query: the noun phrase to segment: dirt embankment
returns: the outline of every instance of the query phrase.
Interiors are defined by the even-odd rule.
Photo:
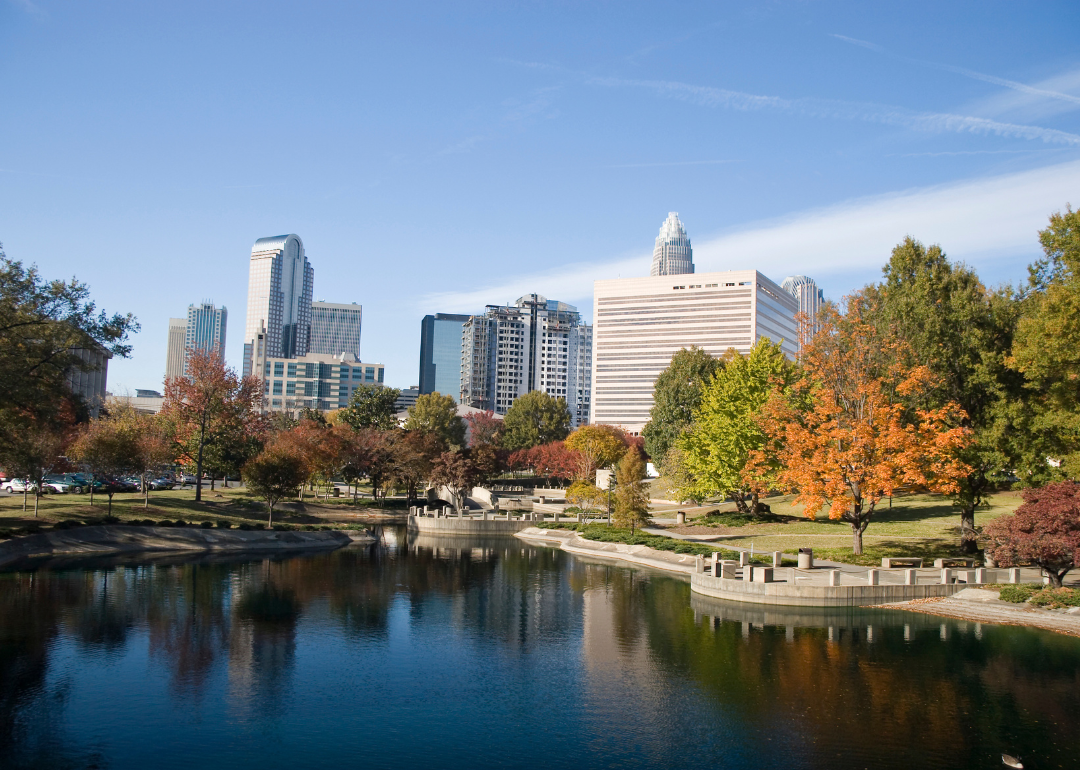
[[[26,560],[51,556],[92,556],[136,552],[156,552],[273,551],[318,548],[338,548],[355,542],[366,543],[375,542],[372,533],[327,530],[319,531],[251,531],[219,529],[112,525],[104,525],[57,531],[21,537],[0,544],[0,568]]]

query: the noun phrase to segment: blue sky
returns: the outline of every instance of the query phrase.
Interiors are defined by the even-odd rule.
[[[111,362],[109,382],[113,392],[161,387],[169,316],[183,316],[189,303],[209,299],[229,308],[228,360],[240,365],[249,250],[256,237],[299,233],[315,268],[315,298],[364,305],[362,358],[387,364],[387,382],[403,388],[417,382],[420,319],[429,312],[475,312],[535,290],[590,311],[592,279],[647,274],[655,234],[669,211],[678,211],[694,243],[698,271],[755,268],[777,280],[794,273],[811,274],[834,300],[878,276],[892,245],[908,233],[976,267],[988,283],[1019,282],[1038,251],[1036,233],[1050,212],[1080,200],[1080,4],[999,2],[497,3],[148,3],[0,0],[0,238],[9,257],[38,264],[45,276],[84,279],[102,308],[135,313],[142,325],[131,360]]]

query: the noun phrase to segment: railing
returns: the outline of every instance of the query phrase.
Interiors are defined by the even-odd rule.
[[[901,586],[965,584],[972,585],[982,585],[990,583],[1020,583],[1020,568],[984,568],[961,569],[947,568],[911,568],[891,569],[869,568],[862,570],[819,569],[813,570],[801,569],[796,567],[764,566],[714,558],[708,562],[700,556],[697,561],[697,573],[710,574],[723,580],[737,580],[741,582],[799,584],[799,581],[812,581],[818,585],[823,585],[822,578],[828,579],[826,585],[833,587],[846,586],[879,586],[886,585]],[[787,579],[781,579],[786,573]]]

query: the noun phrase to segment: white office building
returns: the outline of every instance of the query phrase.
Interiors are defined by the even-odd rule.
[[[504,415],[517,398],[534,389],[566,400],[576,425],[587,422],[592,335],[589,326],[582,324],[576,307],[535,294],[520,297],[512,306],[488,306],[487,314],[471,317],[462,324],[461,389],[460,404]]]
[[[169,318],[166,370],[165,378],[169,380],[183,376],[185,371],[185,359],[187,339],[187,318]]]
[[[311,333],[309,353],[334,355],[345,352],[360,358],[362,307],[355,303],[345,304],[332,303],[319,300],[311,304]]]
[[[793,359],[797,352],[797,326],[794,318],[799,309],[797,300],[787,291],[755,270],[672,275],[595,281],[594,287],[593,361],[590,421],[619,426],[637,435],[649,419],[655,381],[679,349],[696,346],[718,357],[731,347],[745,354],[763,336],[782,344],[784,352]]]
[[[257,239],[250,256],[249,285],[245,330],[243,375],[255,374],[255,357],[294,359],[308,352],[311,339],[311,322],[313,287],[313,269],[307,260],[302,241],[294,234]],[[257,350],[256,340],[261,334],[264,351]]]

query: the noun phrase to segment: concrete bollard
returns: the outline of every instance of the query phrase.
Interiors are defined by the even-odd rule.
[[[720,576],[725,579],[729,579],[733,580],[737,579],[737,575],[738,563],[734,560],[722,560],[720,570],[721,568]]]
[[[867,584],[870,586],[875,586],[879,585],[879,571],[873,568],[868,570],[867,575]]]
[[[739,551],[739,563],[740,567],[744,567],[750,564],[750,556],[748,552],[744,551]]]
[[[489,520],[489,515],[488,511],[485,510],[483,513],[483,518],[484,522]]]
[[[915,569],[905,569],[905,585],[912,586],[917,584],[917,573]]]
[[[830,571],[829,578],[829,586],[835,587],[840,585],[840,570],[834,570],[836,569]]]
[[[774,582],[774,570],[770,567],[758,567],[753,570],[753,582],[758,583],[770,583]]]
[[[676,522],[678,526],[682,526],[686,524],[686,513],[683,511],[676,511]]]
[[[720,576],[720,566],[721,562],[719,552],[713,552],[711,559],[712,574],[715,578]]]
[[[772,557],[772,565],[774,568],[778,568],[782,566],[782,552],[773,552]]]
[[[952,570],[949,568],[942,568],[941,570],[940,583],[943,585],[948,585],[952,583]]]
[[[753,567],[748,564],[742,567],[743,573],[742,571],[743,582],[752,582],[753,571]]]
[[[1020,583],[1020,568],[1009,568],[1009,583],[1016,584]]]
[[[538,499],[539,504],[546,504],[546,497],[544,496],[539,496]]]
[[[987,570],[984,568],[979,568],[975,570],[975,583],[981,585],[987,583]]]
[[[554,522],[559,524],[560,520],[560,516],[559,512],[555,512],[554,517]]]
[[[798,555],[798,569],[803,570],[813,569],[814,565],[812,548],[800,548]]]
[[[697,555],[695,558],[695,572],[699,574],[704,573],[705,569],[705,563],[703,555]]]

